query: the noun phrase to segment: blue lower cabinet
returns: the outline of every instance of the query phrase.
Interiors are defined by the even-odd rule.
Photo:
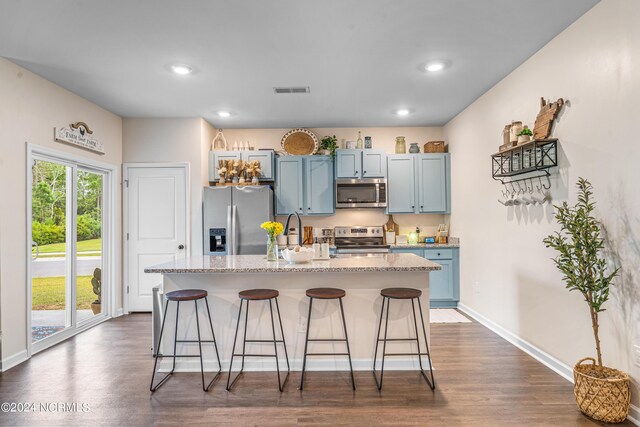
[[[459,299],[459,248],[428,249],[414,248],[394,248],[390,251],[394,253],[412,253],[430,260],[442,266],[441,270],[434,271],[430,272],[429,284],[430,304],[430,308],[453,308],[457,307]]]

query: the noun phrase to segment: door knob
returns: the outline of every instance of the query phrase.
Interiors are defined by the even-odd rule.
[[[178,247],[178,249],[182,250],[183,248],[184,250],[184,245],[182,244],[181,243]]]

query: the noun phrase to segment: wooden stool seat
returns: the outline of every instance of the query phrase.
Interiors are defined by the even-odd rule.
[[[410,288],[388,288],[381,290],[381,296],[396,299],[406,299],[419,298],[423,292],[421,290]]]
[[[335,288],[314,288],[306,290],[306,296],[313,298],[324,299],[336,299],[340,298],[345,297],[346,293],[344,290]]]
[[[279,291],[272,289],[249,289],[251,290],[246,290],[239,292],[239,298],[246,300],[267,300],[279,297]]]
[[[182,290],[178,290],[165,293],[165,298],[170,301],[191,301],[206,298],[208,295],[207,291],[199,289],[186,289]]]

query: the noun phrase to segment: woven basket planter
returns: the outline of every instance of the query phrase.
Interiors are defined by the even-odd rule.
[[[598,366],[593,358],[583,358],[574,367],[574,392],[577,404],[582,412],[593,419],[611,423],[621,423],[627,418],[630,408],[630,387],[628,375],[622,371],[602,366]],[[590,364],[582,364],[586,361],[590,361]]]

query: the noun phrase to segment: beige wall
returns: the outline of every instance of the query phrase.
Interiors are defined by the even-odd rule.
[[[453,206],[451,221],[464,243],[461,253],[461,302],[467,306],[570,366],[583,356],[593,356],[595,352],[587,306],[580,295],[566,290],[550,258],[556,254],[542,245],[542,239],[557,229],[551,207],[504,207],[497,202],[501,186],[491,179],[488,156],[497,151],[504,125],[514,119],[521,119],[531,126],[537,113],[540,96],[555,99],[562,96],[568,102],[556,125],[555,134],[560,140],[560,164],[553,183],[554,202],[576,202],[575,183],[580,176],[591,179],[598,202],[597,214],[607,231],[609,259],[623,268],[601,318],[603,354],[605,364],[628,371],[634,379],[634,404],[638,404],[640,369],[633,361],[632,346],[640,344],[640,172],[638,165],[640,154],[635,125],[640,113],[638,98],[640,91],[640,28],[637,24],[640,2],[633,0],[607,0],[600,3],[445,126],[445,136],[451,143],[453,177],[452,182]]]
[[[362,131],[362,137],[371,136],[374,149],[383,149],[390,154],[394,153],[396,136],[405,136],[408,150],[410,142],[417,142],[421,150],[426,141],[443,140],[442,127],[398,127],[396,128],[311,128],[310,130],[315,133],[319,140],[323,137],[329,135],[336,135],[340,144],[344,144],[345,140],[357,140],[358,131]],[[321,217],[303,217],[303,224],[315,227],[331,227],[345,225],[382,225],[387,222],[388,216],[384,214],[384,209],[364,209],[358,210],[349,209],[345,210],[337,210],[336,215]],[[289,129],[224,129],[224,134],[228,144],[233,145],[235,141],[249,141],[252,147],[261,148],[270,148],[281,151],[280,140]],[[444,222],[444,215],[417,215],[403,214],[394,216],[395,222],[399,224],[402,234],[414,230],[416,226],[420,226],[423,233],[435,234],[438,224]],[[285,220],[279,216],[278,220]],[[455,229],[451,232],[455,234]]]
[[[207,185],[207,163],[209,146],[215,130],[205,121],[199,118],[160,118],[156,119],[140,118],[125,118],[123,122],[123,163],[142,162],[188,162],[190,166],[190,190],[191,254],[202,254],[202,188]]]
[[[27,296],[26,259],[27,242],[25,237],[27,228],[25,211],[26,203],[26,142],[61,151],[85,158],[119,166],[122,158],[122,123],[119,117],[60,87],[0,57],[0,182],[2,199],[0,203],[0,247],[2,251],[0,261],[0,326],[2,330],[2,361],[26,351],[27,346],[26,315]],[[98,139],[104,143],[106,155],[100,155],[53,141],[53,127],[68,125],[77,121],[83,121],[89,124]]]

